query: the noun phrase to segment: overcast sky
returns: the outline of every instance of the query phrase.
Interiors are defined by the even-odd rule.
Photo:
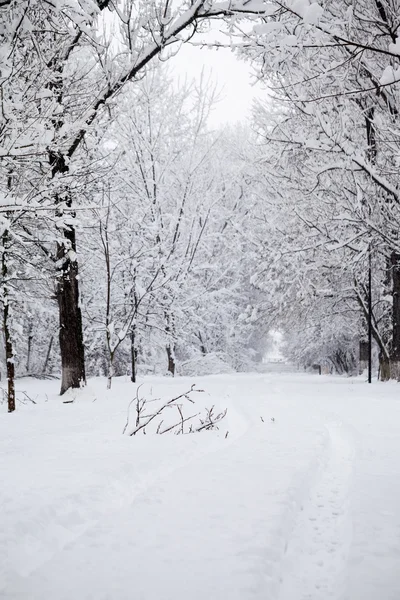
[[[211,125],[227,123],[232,123],[243,120],[250,115],[252,102],[256,97],[261,98],[265,95],[257,84],[255,87],[250,64],[238,59],[230,49],[222,48],[215,50],[184,44],[176,55],[168,63],[171,70],[176,77],[180,76],[199,79],[203,68],[205,68],[207,73],[212,72],[213,79],[218,85],[218,89],[221,89],[220,100],[213,112],[211,119]]]

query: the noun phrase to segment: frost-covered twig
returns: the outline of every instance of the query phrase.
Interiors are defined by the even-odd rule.
[[[25,391],[21,391],[19,393],[23,394],[26,400],[36,405],[38,403],[30,397]]]
[[[135,427],[128,435],[133,436],[141,431],[145,433],[148,425],[152,423],[160,416],[160,420],[155,428],[157,434],[161,435],[165,433],[172,432],[177,435],[194,433],[206,430],[218,429],[218,425],[227,413],[227,409],[217,413],[214,406],[205,409],[205,413],[197,412],[186,416],[184,409],[185,403],[181,400],[187,400],[193,404],[195,403],[191,396],[195,392],[204,392],[204,390],[196,388],[194,383],[190,389],[176,396],[165,402],[153,413],[147,411],[148,403],[156,401],[160,401],[160,398],[147,400],[146,398],[139,395],[140,385],[137,389],[136,394],[129,404],[127,418],[123,433],[126,433],[129,426],[130,407],[135,403],[136,405],[136,416]],[[161,416],[166,409],[176,407],[179,415],[179,420],[175,422],[166,423]],[[184,426],[191,420],[189,428]]]
[[[172,405],[176,405],[176,404],[180,399],[184,398],[193,404],[195,402],[190,398],[190,394],[194,392],[202,392],[204,391],[196,388],[194,383],[190,389],[183,393],[173,398],[168,401],[163,405],[154,413],[150,415],[146,415],[146,419],[140,424],[140,416],[143,409],[146,403],[146,399],[143,398],[139,400],[138,392],[136,397],[137,399],[137,411],[136,428],[128,435],[133,436],[146,427],[160,415],[164,410]]]
[[[206,409],[206,416],[202,421],[200,419],[201,425],[194,430],[198,432],[205,430],[218,429],[217,423],[218,423],[225,417],[227,413],[227,409],[219,413],[215,414],[214,411],[214,405],[210,409]]]
[[[36,405],[37,401],[32,398],[28,395],[26,391],[21,390],[17,390],[15,394],[16,394],[16,400],[17,400],[22,404],[27,404],[27,402],[31,402],[31,403]],[[1,388],[2,398],[1,403],[7,401],[7,391],[3,388]],[[22,397],[18,396],[22,395]]]
[[[163,430],[158,431],[159,434],[163,434],[173,430],[174,429],[179,426],[181,426],[181,430],[175,433],[184,433],[184,423],[195,418],[195,417],[199,416],[200,413],[198,413],[185,418],[182,418],[180,422],[176,423],[175,424],[168,427]]]

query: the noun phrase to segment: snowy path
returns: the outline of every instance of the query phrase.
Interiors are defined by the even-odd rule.
[[[362,381],[304,375],[256,374],[202,378],[198,381],[215,401],[229,406],[230,418],[221,432],[198,435],[128,438],[120,436],[126,405],[126,385],[119,381],[119,401],[112,405],[107,400],[67,407],[53,404],[21,411],[11,426],[8,414],[0,419],[1,478],[9,483],[0,494],[0,597],[5,600],[137,600],[398,600],[400,585],[400,472],[399,457],[400,391],[395,384],[366,386]],[[153,384],[174,391],[186,386],[187,381],[156,380]]]
[[[331,424],[328,428],[331,443],[328,452],[326,463],[316,481],[309,491],[309,496],[301,507],[301,511],[289,541],[283,566],[282,587],[279,597],[283,600],[299,599],[304,600],[319,599],[323,600],[344,598],[344,579],[349,550],[351,542],[352,526],[349,508],[349,489],[353,467],[354,445],[340,424]]]

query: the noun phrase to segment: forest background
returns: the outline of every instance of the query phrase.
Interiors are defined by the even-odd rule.
[[[381,380],[400,378],[399,116],[400,44],[397,34],[400,20],[397,0],[285,1],[220,1],[0,0],[0,248],[1,274],[0,297],[4,335],[1,359],[8,382],[7,399],[10,412],[15,408],[14,380],[16,375],[48,376],[61,373],[61,392],[81,385],[88,375],[107,375],[109,387],[114,375],[145,373],[185,374],[249,370],[264,357],[273,329],[284,332],[286,358],[306,368],[316,365],[350,375],[365,367],[369,335],[373,338],[375,359]],[[229,48],[250,65],[261,88],[250,119],[237,125],[220,127],[210,117],[219,92],[206,73],[200,81],[176,81],[167,68],[184,44]]]

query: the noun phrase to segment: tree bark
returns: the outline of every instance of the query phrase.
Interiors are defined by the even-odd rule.
[[[64,233],[66,240],[70,242],[70,251],[65,244],[58,244],[57,251],[57,258],[59,264],[57,282],[57,298],[59,309],[59,337],[62,368],[61,395],[65,393],[69,388],[78,388],[86,383],[85,370],[82,319],[79,301],[78,266],[75,256],[75,229],[70,226]]]
[[[368,341],[362,340],[359,343],[359,373],[361,376],[368,367],[369,349],[369,345]]]
[[[64,394],[69,388],[78,388],[86,383],[82,320],[79,298],[78,267],[76,256],[76,234],[73,222],[75,214],[72,210],[72,199],[69,187],[61,193],[56,193],[55,197],[56,213],[60,220],[64,214],[64,207],[68,209],[68,221],[63,224],[62,233],[64,240],[57,244],[57,275],[56,294],[59,310],[59,336],[62,371],[62,377],[60,395]],[[65,156],[59,152],[51,151],[49,155],[49,161],[52,166],[52,176],[68,173],[69,169]],[[55,125],[59,127],[59,122]]]
[[[112,379],[114,375],[114,354],[112,351],[109,356],[108,372],[107,381],[107,389],[111,389],[112,385]]]
[[[165,314],[166,325],[165,329],[167,336],[167,341],[166,348],[168,364],[167,371],[173,376],[175,375],[176,365],[175,358],[174,335],[174,317],[170,312],[166,311]]]
[[[131,331],[131,381],[136,384],[137,366],[137,361],[138,351],[135,345],[136,344],[135,327],[133,327]]]
[[[11,335],[9,328],[9,305],[5,303],[4,308],[4,325],[5,341],[6,351],[7,373],[7,385],[8,407],[8,412],[13,412],[15,409],[15,374],[14,357],[12,340]]]
[[[76,215],[72,209],[72,196],[68,183],[59,183],[54,195],[56,214],[62,224],[60,228],[63,240],[57,243],[57,271],[56,294],[59,310],[59,336],[62,372],[60,396],[64,394],[69,388],[78,388],[85,383],[84,345],[83,340],[82,318],[79,300],[78,265],[76,257],[76,233],[74,223],[74,219]],[[63,103],[64,82],[63,77],[65,62],[60,60],[56,53],[47,65],[52,75],[49,79],[48,88],[52,93],[60,111],[54,113],[52,120],[55,135],[59,133],[65,123],[65,115]],[[69,161],[64,153],[58,147],[49,149],[48,156],[52,178],[69,174]],[[67,219],[62,223],[65,212],[67,210]],[[58,180],[62,182],[62,177]]]
[[[390,361],[386,355],[382,353],[380,353],[379,358],[379,371],[380,377],[378,378],[382,381],[387,381],[391,378],[390,375]]]
[[[48,348],[42,370],[42,374],[45,374],[47,371],[49,361],[54,337],[52,335],[49,342]]]
[[[390,356],[390,378],[398,380],[400,379],[400,254],[394,251],[391,254],[392,281],[393,287],[392,325],[392,340]]]
[[[7,374],[7,389],[8,411],[10,413],[15,411],[15,376],[14,355],[12,339],[10,328],[10,313],[9,296],[7,282],[8,271],[7,260],[7,249],[9,238],[8,232],[6,229],[2,236],[2,268],[3,292],[2,296],[3,306],[3,321],[5,341],[6,366]]]
[[[171,346],[172,345],[167,345],[166,348],[167,355],[168,361],[168,371],[173,377],[175,374],[176,365],[175,361],[174,350]]]
[[[33,336],[32,329],[32,325],[30,325],[29,328],[28,337],[27,354],[26,371],[29,376],[30,370],[30,366],[32,347]]]
[[[197,335],[200,342],[200,349],[203,356],[206,356],[207,354],[207,350],[202,336],[200,330]]]

